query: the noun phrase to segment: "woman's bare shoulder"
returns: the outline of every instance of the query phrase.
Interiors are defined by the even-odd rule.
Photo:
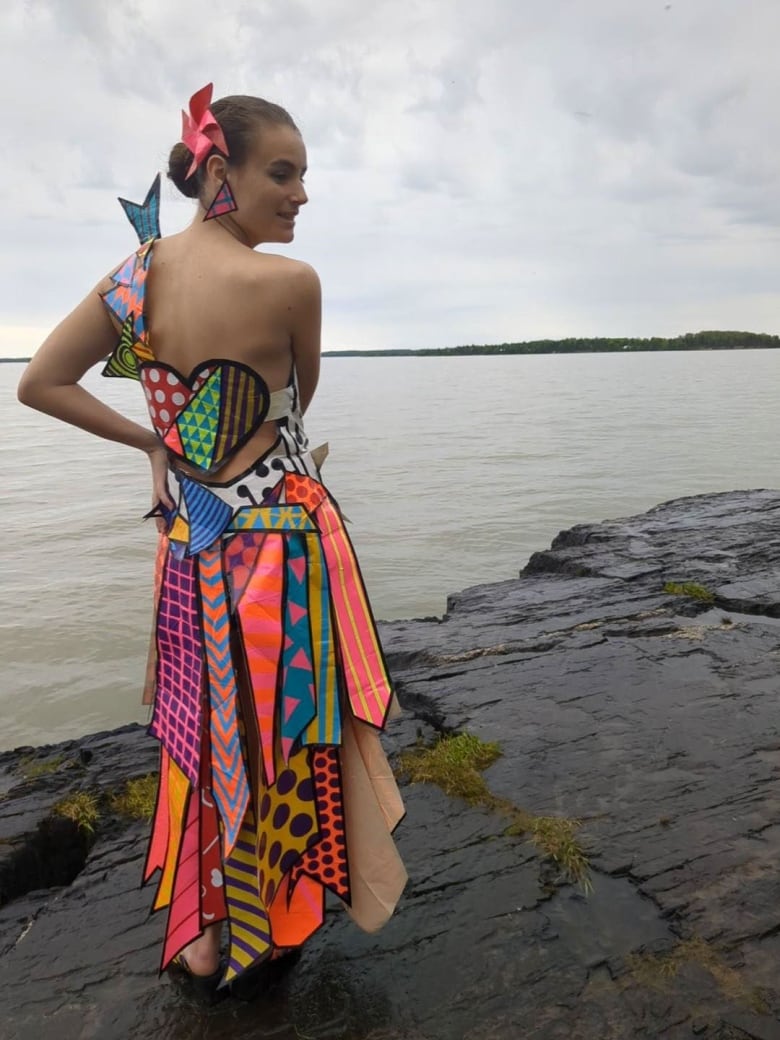
[[[249,277],[240,279],[248,290],[254,305],[265,310],[270,304],[287,313],[307,312],[320,307],[321,291],[319,278],[314,268],[304,261],[267,253],[253,253],[251,269],[247,273]]]
[[[270,276],[302,285],[319,284],[319,278],[314,268],[306,262],[276,254],[252,252],[253,262],[253,272],[257,278],[261,278]]]

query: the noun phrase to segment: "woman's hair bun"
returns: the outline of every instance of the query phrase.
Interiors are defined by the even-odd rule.
[[[198,179],[196,173],[188,179],[186,175],[193,160],[193,154],[184,143],[178,142],[172,148],[169,155],[167,176],[182,194],[190,198],[197,198],[199,193]]]
[[[257,134],[266,125],[287,126],[298,133],[298,129],[289,113],[279,105],[254,96],[244,95],[230,95],[213,103],[211,110],[222,130],[228,150],[230,167],[241,167],[248,159]],[[173,146],[169,155],[167,176],[184,196],[191,198],[199,198],[204,179],[203,172],[204,164],[209,155],[220,152],[214,145],[196,171],[188,179],[187,175],[193,160],[193,152],[181,141]]]

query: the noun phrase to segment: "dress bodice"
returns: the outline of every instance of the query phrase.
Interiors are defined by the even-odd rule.
[[[151,234],[113,275],[111,288],[101,295],[104,303],[121,328],[119,340],[103,370],[103,375],[139,379],[144,389],[152,425],[172,455],[206,474],[217,471],[246,444],[265,422],[274,421],[286,451],[301,452],[307,447],[302,421],[294,364],[287,386],[272,393],[263,378],[250,366],[230,359],[214,358],[200,363],[186,376],[170,365],[157,361],[149,342],[145,306],[146,281],[155,242],[159,235],[158,223],[145,212],[142,221],[123,204],[139,235]],[[159,184],[156,180],[157,196],[153,196],[154,184],[141,211],[159,204]]]

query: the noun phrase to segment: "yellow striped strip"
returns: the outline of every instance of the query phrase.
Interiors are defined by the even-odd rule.
[[[251,807],[247,811],[235,845],[224,863],[224,881],[229,930],[228,964],[225,975],[225,981],[230,981],[269,952],[271,945],[270,927],[267,913],[261,896],[258,875],[259,862],[257,852],[257,829]]]

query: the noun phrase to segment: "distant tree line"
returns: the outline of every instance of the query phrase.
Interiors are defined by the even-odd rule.
[[[557,340],[550,339],[496,344],[475,344],[441,348],[363,350],[355,349],[324,351],[326,356],[342,357],[355,356],[452,356],[578,353],[636,351],[709,350],[729,350],[771,348],[780,347],[780,336],[762,333],[712,330],[686,334],[671,338],[656,337],[646,338],[619,337],[605,338],[574,337]],[[29,358],[0,358],[0,362],[29,362]]]
[[[617,337],[609,338],[598,338],[574,337],[557,340],[550,339],[487,345],[475,344],[441,348],[424,348],[413,350],[392,349],[374,350],[335,350],[325,352],[329,356],[460,356],[510,354],[537,354],[646,351],[753,349],[780,347],[780,336],[758,333],[713,330],[686,334],[671,338],[656,337],[646,338]]]

